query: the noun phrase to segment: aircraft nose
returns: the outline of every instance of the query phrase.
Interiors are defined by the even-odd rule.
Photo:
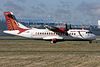
[[[96,35],[92,34],[92,39],[95,40],[96,39]]]

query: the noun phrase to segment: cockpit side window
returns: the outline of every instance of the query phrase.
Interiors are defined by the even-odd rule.
[[[85,32],[88,34],[88,33],[92,33],[90,30],[89,32]]]

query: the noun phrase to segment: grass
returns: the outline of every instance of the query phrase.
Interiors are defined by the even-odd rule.
[[[40,41],[36,40],[0,40],[0,51],[18,51],[16,50],[21,51],[100,51],[100,44],[99,46],[100,43],[93,43],[89,44],[88,42],[83,42],[81,41],[82,42],[78,41],[79,42],[75,41],[73,42],[74,41],[70,41],[60,42],[56,44],[50,44],[49,41],[44,41],[38,40]]]
[[[86,41],[87,42],[79,41],[69,41],[59,42],[55,44],[50,44],[50,42],[49,41],[33,40],[23,40],[25,39],[17,40],[18,39],[10,40],[6,40],[2,39],[3,37],[2,38],[1,36],[0,45],[0,67],[99,67],[100,65],[100,44],[99,40],[96,44],[96,42],[94,42],[90,44]],[[10,38],[8,37],[4,37],[5,38]],[[15,37],[13,38],[17,38],[19,37]]]

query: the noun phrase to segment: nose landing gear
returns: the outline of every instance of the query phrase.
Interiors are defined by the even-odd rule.
[[[89,43],[92,43],[92,40],[90,40]]]

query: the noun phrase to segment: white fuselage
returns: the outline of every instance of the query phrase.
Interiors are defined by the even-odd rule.
[[[96,38],[96,36],[90,32],[88,31],[90,30],[78,29],[70,29],[66,32],[68,32],[68,35],[66,35],[63,33],[58,33],[51,31],[47,29],[40,29],[32,28],[34,29],[30,29],[23,32],[19,33],[19,30],[15,30],[9,31],[7,30],[3,32],[6,33],[10,34],[24,37],[28,38],[39,39],[49,40],[53,39],[64,40],[95,40]]]

